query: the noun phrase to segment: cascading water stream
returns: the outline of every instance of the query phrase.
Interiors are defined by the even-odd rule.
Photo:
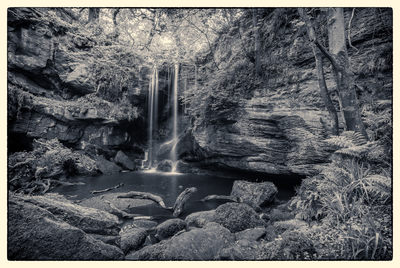
[[[149,85],[148,102],[148,151],[147,156],[148,164],[147,168],[151,170],[153,163],[154,148],[153,139],[153,135],[154,131],[157,131],[158,111],[158,72],[156,67],[154,66],[153,71]]]
[[[173,164],[172,167],[172,172],[176,172],[177,158],[177,150],[178,135],[177,136],[178,130],[178,84],[179,64],[175,62],[174,70],[174,74],[173,95],[173,125],[172,132],[173,136],[172,138],[173,142],[173,146],[171,152],[171,160]]]

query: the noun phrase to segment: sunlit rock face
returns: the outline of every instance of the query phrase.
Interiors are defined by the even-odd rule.
[[[306,38],[301,33],[305,29],[296,24],[296,10],[285,10],[290,21],[276,29],[272,29],[274,14],[277,10],[273,11],[261,27],[262,33],[270,33],[263,37],[265,55],[262,59],[263,79],[259,85],[252,83],[254,77],[250,72],[246,81],[242,72],[231,71],[232,79],[236,85],[229,88],[233,91],[253,85],[249,92],[241,93],[239,100],[231,98],[224,102],[213,102],[212,110],[203,122],[196,122],[192,134],[202,153],[203,163],[226,168],[277,174],[292,174],[307,175],[315,173],[321,166],[328,162],[331,150],[324,141],[330,131],[328,126],[329,118],[320,95],[313,54]],[[378,16],[375,9],[357,9],[357,14],[352,22],[351,40],[359,50],[349,49],[351,68],[355,75],[356,83],[366,91],[371,90],[381,99],[391,99],[392,77],[390,67],[392,41],[390,35],[385,34],[387,28],[386,21],[379,19],[386,16],[390,19],[390,9],[381,10],[382,14]],[[230,56],[227,51],[234,50],[238,45],[239,36],[234,32],[220,39],[215,53],[221,57],[216,57],[219,67],[229,73],[229,62],[233,62],[234,53]],[[327,84],[332,96],[335,96],[332,74],[329,63],[324,61]],[[338,112],[340,128],[345,128],[340,112]],[[377,62],[381,62],[386,67],[373,69]],[[351,14],[351,9],[345,9],[346,21]],[[211,88],[215,93],[226,88]],[[376,92],[375,88],[382,88]],[[338,111],[340,106],[336,103]],[[218,62],[219,58],[225,59]]]

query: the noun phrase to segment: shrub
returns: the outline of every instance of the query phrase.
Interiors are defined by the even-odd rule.
[[[388,207],[392,201],[392,187],[391,178],[384,169],[371,168],[371,163],[376,163],[378,153],[373,151],[382,148],[375,142],[368,142],[358,133],[347,131],[340,136],[331,138],[326,141],[335,146],[337,150],[333,154],[331,163],[322,169],[319,175],[304,180],[290,204],[300,217],[309,221],[314,220],[320,220],[319,224],[323,227],[320,234],[314,233],[315,237],[320,240],[319,246],[336,248],[337,258],[350,259],[386,259],[391,258],[391,211],[386,209],[379,213],[374,213],[377,208]],[[323,233],[335,233],[338,237],[337,241],[328,244],[320,242],[325,238]]]

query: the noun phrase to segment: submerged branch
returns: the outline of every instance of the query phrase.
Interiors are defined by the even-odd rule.
[[[91,194],[95,194],[102,193],[116,189],[121,187],[125,185],[123,183],[119,183],[119,184],[112,187],[101,190],[97,190],[91,191]]]

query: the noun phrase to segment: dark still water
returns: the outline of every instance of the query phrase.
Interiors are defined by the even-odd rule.
[[[221,201],[210,201],[202,202],[201,199],[208,195],[229,195],[234,181],[238,179],[244,179],[244,177],[229,178],[212,175],[182,174],[175,174],[159,172],[152,173],[140,171],[134,172],[125,172],[109,175],[103,175],[96,177],[81,177],[69,179],[70,182],[81,182],[85,183],[84,185],[62,186],[57,187],[53,191],[64,195],[69,199],[76,200],[80,200],[96,196],[90,193],[94,190],[100,190],[112,187],[120,183],[124,183],[124,186],[105,193],[112,193],[134,191],[149,192],[161,196],[164,200],[167,206],[173,206],[177,197],[185,188],[192,187],[196,187],[198,191],[194,193],[186,204],[183,216],[193,212],[213,209],[225,202]],[[284,178],[280,178],[276,181],[279,178],[262,179],[252,176],[252,179],[245,179],[249,181],[265,181],[269,180],[273,181],[278,188],[278,199],[283,200],[287,200],[295,194],[294,189],[293,180],[288,180]],[[131,209],[130,213],[136,213],[144,215],[166,217],[172,213],[155,205],[147,205],[149,206],[137,207]]]

